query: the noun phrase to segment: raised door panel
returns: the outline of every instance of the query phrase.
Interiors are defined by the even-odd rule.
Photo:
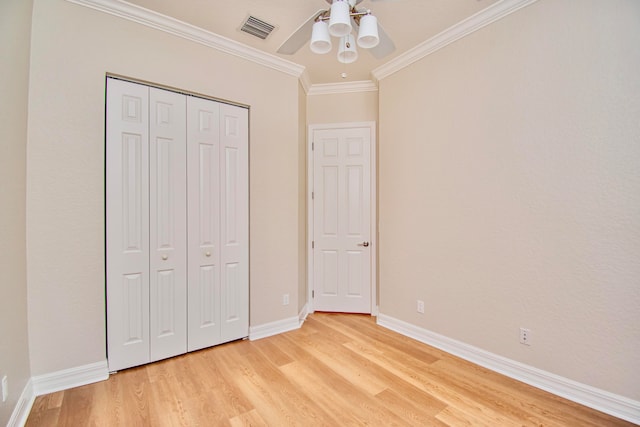
[[[220,185],[221,243],[220,259],[221,309],[221,338],[223,342],[246,337],[248,333],[249,282],[248,271],[248,138],[248,109],[224,104],[220,104],[220,173],[221,181]]]
[[[145,86],[113,79],[107,79],[106,176],[107,290],[107,329],[109,370],[113,371],[150,362],[149,342],[149,239],[148,152],[148,103],[149,89]]]
[[[188,225],[188,350],[192,351],[217,344],[221,342],[220,317],[220,194],[220,146],[219,103],[195,97],[188,97],[187,105]]]
[[[186,100],[184,95],[150,87],[149,168],[150,219],[150,352],[152,361],[169,357],[187,352],[187,267],[186,253],[187,249],[186,196]]]

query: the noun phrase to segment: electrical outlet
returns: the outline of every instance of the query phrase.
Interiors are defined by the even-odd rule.
[[[282,305],[289,305],[289,294],[283,294],[282,303]]]
[[[531,333],[530,329],[520,327],[520,343],[526,345],[531,345]]]
[[[424,314],[425,310],[424,301],[420,300],[417,300],[417,312],[423,314]]]
[[[8,398],[8,379],[6,375],[2,377],[1,387],[2,389],[2,401],[4,404]]]

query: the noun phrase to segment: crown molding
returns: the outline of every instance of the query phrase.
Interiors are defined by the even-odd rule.
[[[219,51],[239,57],[298,78],[307,95],[322,95],[374,91],[378,90],[377,82],[446,46],[516,11],[537,1],[538,0],[502,0],[460,22],[372,71],[373,81],[346,82],[323,84],[312,84],[304,66],[281,58],[176,19],[121,0],[66,0],[69,2],[103,12],[201,44]]]
[[[299,78],[300,83],[302,86],[305,93],[306,94],[308,94],[311,88],[312,84],[310,78],[306,69],[305,69]]]
[[[254,48],[178,20],[121,0],[66,0],[69,2],[83,6],[135,22],[212,48],[296,77],[300,77],[304,70],[304,66],[283,59],[277,56],[266,53]]]
[[[383,65],[373,70],[372,74],[375,79],[379,81],[446,46],[492,23],[512,13],[537,1],[538,0],[501,0],[496,3],[445,30]]]
[[[338,94],[360,92],[373,92],[378,91],[378,85],[373,81],[368,80],[364,81],[344,82],[337,83],[317,84],[311,85],[307,92],[308,96],[317,95]]]

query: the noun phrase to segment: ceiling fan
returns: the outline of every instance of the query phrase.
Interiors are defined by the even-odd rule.
[[[312,50],[316,53],[324,53],[331,49],[331,43],[325,28],[316,28],[324,25],[314,25],[320,22],[326,25],[326,21],[330,21],[330,16],[332,12],[336,15],[335,9],[341,6],[347,9],[351,25],[348,30],[350,34],[352,26],[356,28],[362,26],[361,29],[368,28],[373,24],[377,27],[377,38],[375,46],[368,49],[376,59],[380,59],[384,58],[395,50],[395,45],[391,39],[379,24],[377,24],[377,20],[372,20],[374,24],[368,22],[367,16],[373,17],[370,10],[364,9],[358,9],[357,6],[364,0],[325,0],[331,5],[331,9],[321,9],[316,12],[295,31],[279,48],[277,52],[283,54],[291,55],[297,52],[310,39],[312,39]],[[325,33],[326,40],[321,40],[323,47],[319,50],[314,48],[317,29]],[[350,43],[353,44],[353,37],[346,34],[346,46],[351,48]],[[342,3],[342,5],[336,5],[333,3]],[[339,54],[339,61],[346,62],[340,59],[340,51]],[[339,49],[344,49],[343,45]],[[361,47],[366,47],[361,44]]]

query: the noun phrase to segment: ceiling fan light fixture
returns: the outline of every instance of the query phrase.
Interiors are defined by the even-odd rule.
[[[324,54],[329,52],[332,48],[331,38],[329,32],[328,28],[328,24],[324,21],[321,20],[314,23],[312,31],[312,36],[310,46],[312,52],[318,54]]]
[[[330,18],[328,28],[331,35],[335,37],[343,37],[349,34],[352,30],[350,12],[350,6],[347,0],[334,0],[331,6],[330,13]]]
[[[355,40],[353,34],[349,34],[341,38],[340,45],[338,51],[338,61],[346,64],[354,62],[358,59],[358,53],[356,49]]]
[[[377,18],[369,13],[361,17],[357,41],[359,46],[367,49],[376,47],[379,43],[378,27],[377,22]]]

